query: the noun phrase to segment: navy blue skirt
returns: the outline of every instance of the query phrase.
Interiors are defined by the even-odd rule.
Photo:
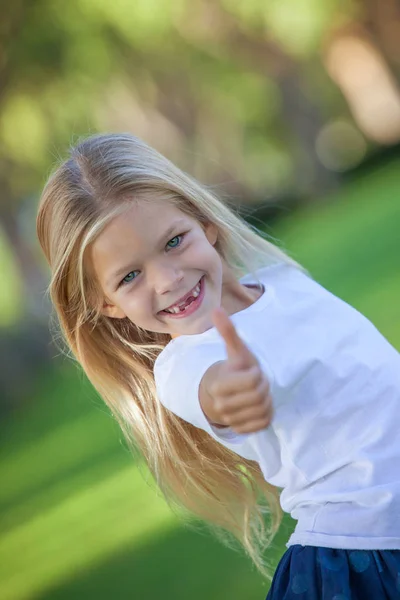
[[[288,548],[278,565],[266,600],[400,600],[400,550],[349,550],[297,545],[293,545]]]

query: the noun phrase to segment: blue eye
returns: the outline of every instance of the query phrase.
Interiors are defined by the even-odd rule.
[[[181,243],[183,236],[184,235],[178,235],[171,239],[167,244],[168,247],[172,249],[173,248],[178,247]],[[170,245],[171,244],[173,245]]]
[[[125,284],[129,283],[135,279],[137,277],[130,277],[134,274],[139,272],[137,271],[133,271],[129,273],[122,279],[121,284]]]

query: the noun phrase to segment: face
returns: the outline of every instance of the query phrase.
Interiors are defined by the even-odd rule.
[[[145,330],[169,334],[173,337],[185,334],[200,333],[212,327],[211,314],[214,307],[232,303],[241,285],[234,278],[214,247],[217,240],[216,226],[210,224],[204,228],[196,221],[169,203],[154,200],[150,202],[136,201],[122,214],[114,218],[93,243],[89,253],[91,264],[104,294],[105,299],[103,313],[114,318],[128,318],[134,323]]]

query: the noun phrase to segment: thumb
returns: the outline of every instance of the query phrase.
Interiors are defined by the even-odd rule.
[[[258,361],[240,337],[237,332],[234,325],[227,314],[225,310],[221,308],[216,308],[212,314],[212,318],[214,325],[224,341],[227,349],[228,361],[234,364],[235,367],[244,369],[252,366],[258,363]]]

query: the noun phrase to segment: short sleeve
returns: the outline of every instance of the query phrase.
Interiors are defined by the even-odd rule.
[[[253,460],[257,460],[248,442],[249,434],[238,434],[229,428],[216,428],[210,424],[202,410],[199,399],[199,388],[201,380],[210,366],[218,362],[226,359],[226,352],[224,344],[216,340],[201,344],[176,344],[172,351],[163,351],[156,361],[154,368],[154,374],[158,398],[165,407],[178,416],[210,434],[215,439],[231,450],[244,457]],[[181,341],[178,337],[176,341]]]

